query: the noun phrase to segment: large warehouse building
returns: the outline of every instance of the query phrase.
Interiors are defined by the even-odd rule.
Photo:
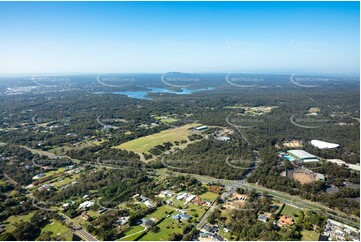
[[[303,162],[319,162],[319,161],[316,156],[313,155],[303,150],[288,150],[287,153],[293,157]]]
[[[311,144],[314,146],[320,149],[331,149],[340,147],[340,145],[338,144],[326,142],[318,140],[313,140],[312,139]]]

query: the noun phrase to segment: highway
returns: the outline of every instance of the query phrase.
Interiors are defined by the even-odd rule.
[[[219,183],[232,188],[244,188],[249,190],[253,189],[261,193],[266,192],[276,200],[289,205],[303,209],[307,209],[316,211],[325,215],[333,219],[349,225],[355,227],[360,228],[360,222],[359,218],[351,216],[342,212],[328,208],[328,207],[322,204],[303,199],[298,196],[289,195],[289,194],[271,189],[266,188],[252,183],[248,183],[242,180],[231,180],[219,179],[211,177],[193,174],[177,172],[171,171],[176,174],[189,175],[194,177],[203,183]],[[157,173],[161,175],[166,175],[166,171],[159,171],[158,169]]]

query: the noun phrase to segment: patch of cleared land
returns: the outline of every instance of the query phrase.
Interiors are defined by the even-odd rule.
[[[316,113],[320,112],[320,109],[316,107],[313,107],[309,109],[309,113]]]
[[[68,151],[71,150],[78,150],[89,147],[96,146],[97,146],[107,141],[108,140],[104,140],[98,141],[95,140],[91,141],[84,141],[79,143],[75,146],[69,144],[65,144],[61,146],[55,147],[54,148],[49,150],[49,152],[53,153],[56,155],[62,155]]]
[[[200,124],[193,123],[195,124],[188,124],[177,128],[165,130],[158,133],[143,137],[130,141],[114,147],[115,148],[131,151],[138,153],[149,153],[148,151],[152,148],[158,145],[162,145],[164,143],[169,142],[173,143],[176,141],[187,140],[189,144],[188,136],[192,134],[192,131],[188,130],[190,128],[200,126]]]
[[[287,141],[283,143],[283,146],[291,148],[298,148],[303,147],[302,142],[302,141],[297,140],[293,140],[291,141]]]
[[[168,124],[173,123],[179,120],[173,117],[165,116],[155,116],[154,118],[161,121],[162,122],[166,123]]]

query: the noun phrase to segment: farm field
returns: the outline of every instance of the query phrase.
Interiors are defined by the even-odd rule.
[[[122,144],[114,147],[115,148],[122,149],[139,153],[149,153],[148,151],[152,148],[163,143],[168,142],[174,143],[175,141],[188,140],[188,136],[191,135],[191,131],[187,130],[190,128],[199,126],[201,124],[192,123],[194,124],[188,124],[177,128],[165,130],[155,134],[139,138]]]

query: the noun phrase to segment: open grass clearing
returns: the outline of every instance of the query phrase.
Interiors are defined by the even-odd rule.
[[[16,224],[18,223],[25,222],[30,222],[31,217],[33,216],[34,212],[30,212],[30,213],[23,215],[11,216],[6,220],[5,227],[6,232],[12,233],[16,228]]]
[[[280,214],[288,216],[290,216],[294,217],[293,214],[297,213],[301,210],[297,208],[289,205],[285,205]]]
[[[42,228],[42,232],[40,233],[48,232],[52,232],[52,234],[51,236],[56,238],[60,237],[65,234],[69,232],[71,230],[66,226],[61,224],[59,221],[52,219],[47,225]],[[63,240],[69,240],[68,236],[67,236],[63,238],[61,239]],[[71,239],[71,233],[70,236],[70,241]]]
[[[156,218],[157,220],[158,221],[163,218],[165,217],[169,214],[170,214],[175,210],[169,207],[163,206],[159,206],[161,207],[157,207],[155,211],[152,213],[147,215],[146,218],[150,219],[151,218]]]
[[[216,199],[219,195],[215,193],[211,192],[207,192],[198,196],[203,200],[211,201],[212,202],[216,200]]]
[[[303,241],[318,241],[319,235],[320,234],[314,231],[306,230],[302,230],[304,231],[301,231],[302,238],[300,239]]]
[[[150,149],[158,145],[162,145],[164,143],[169,142],[173,143],[176,141],[187,140],[189,144],[188,136],[192,134],[192,131],[188,130],[190,128],[199,126],[201,124],[192,123],[194,124],[189,124],[176,128],[165,130],[158,133],[143,137],[124,143],[114,147],[115,148],[131,151],[139,153],[149,153]]]
[[[171,233],[177,233],[182,234],[183,230],[183,228],[189,223],[185,222],[180,222],[175,220],[170,216],[157,225],[160,229],[160,231],[156,233],[150,231],[145,235],[141,238],[138,240],[143,241],[166,241]]]
[[[131,226],[129,230],[125,232],[123,237],[118,240],[119,241],[132,241],[136,239],[141,235],[141,231],[145,230],[143,229],[145,228],[139,225],[137,226]],[[125,237],[127,236],[129,236],[129,237]],[[128,235],[133,235],[131,236]],[[122,239],[123,238],[125,239]]]

